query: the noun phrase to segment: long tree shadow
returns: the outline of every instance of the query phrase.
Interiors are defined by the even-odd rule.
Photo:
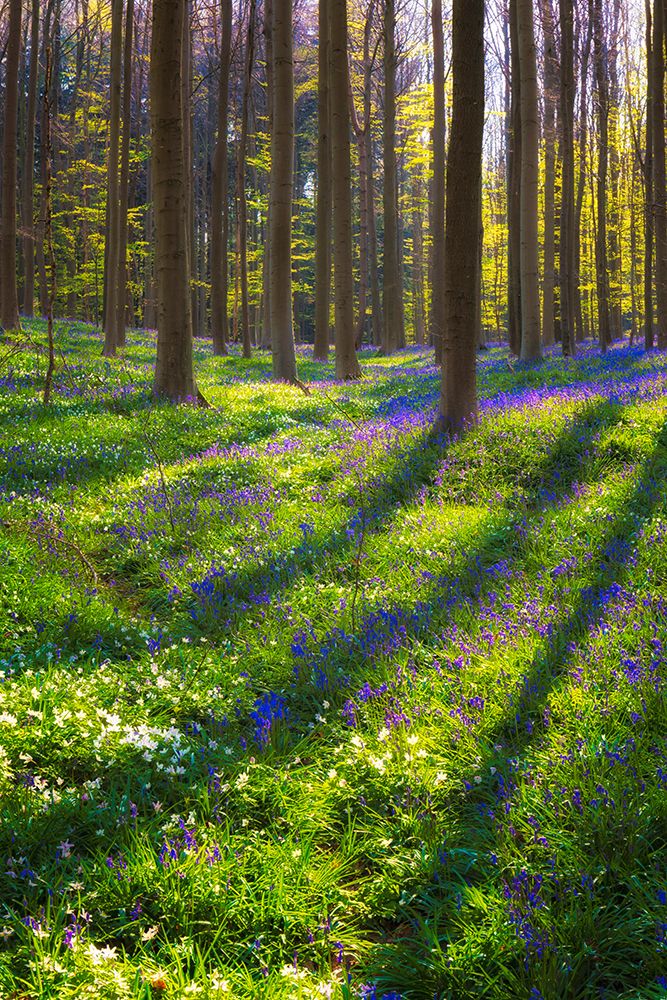
[[[230,570],[223,566],[212,565],[205,577],[191,585],[196,597],[191,613],[204,629],[231,628],[236,616],[243,615],[257,605],[266,607],[276,595],[292,586],[297,578],[317,570],[325,560],[347,560],[351,567],[360,547],[366,546],[370,537],[381,532],[397,509],[409,504],[424,486],[429,484],[446,455],[441,442],[424,430],[404,454],[399,456],[390,475],[381,479],[372,489],[366,488],[351,506],[352,518],[320,540],[307,537],[291,551],[272,553],[263,562],[248,569]],[[517,517],[509,518],[505,528],[518,526],[520,521],[540,510],[544,504],[554,502],[565,496],[575,481],[586,475],[589,459],[585,457],[596,433],[615,424],[621,418],[621,407],[603,401],[594,401],[566,425],[547,456],[525,487],[523,508]],[[356,649],[366,656],[372,651],[365,639],[367,631],[375,633],[383,620],[385,633],[401,623],[402,618],[414,619],[414,614],[429,617],[428,604],[442,609],[450,591],[460,577],[467,580],[471,574],[481,580],[485,561],[495,554],[511,554],[512,548],[499,542],[498,532],[492,532],[470,559],[470,565],[454,578],[449,573],[437,580],[431,594],[409,611],[401,607],[372,613],[361,620],[354,635],[335,630],[321,640],[321,660],[342,644],[346,658]],[[362,521],[364,538],[360,537]]]
[[[270,553],[264,560],[248,569],[229,570],[223,566],[212,566],[204,578],[191,584],[196,600],[191,613],[203,627],[216,628],[227,625],[234,615],[243,614],[256,605],[266,605],[281,592],[292,586],[297,578],[315,571],[325,560],[351,558],[359,545],[359,534],[362,529],[366,538],[380,531],[397,508],[409,503],[426,484],[430,483],[443,457],[442,449],[425,431],[419,433],[413,444],[395,461],[391,472],[371,488],[366,485],[352,487],[348,496],[351,517],[321,539],[314,538],[305,525],[303,540],[292,549]]]
[[[566,676],[591,631],[602,624],[617,598],[622,597],[624,581],[628,575],[636,548],[638,525],[650,519],[665,498],[665,482],[667,478],[667,425],[666,421],[658,432],[653,450],[644,463],[626,498],[615,512],[597,545],[586,574],[586,583],[577,593],[572,606],[537,644],[527,669],[519,679],[520,690],[498,723],[476,743],[476,769],[462,775],[466,790],[463,798],[456,798],[449,804],[450,818],[466,844],[472,847],[482,841],[491,828],[479,818],[488,814],[488,789],[479,783],[479,774],[489,774],[492,765],[499,765],[494,749],[501,744],[505,755],[519,761],[544,733],[543,715],[549,696]],[[423,971],[428,967],[430,952],[437,953],[443,940],[434,926],[415,924],[413,930],[421,932],[410,940],[417,968],[423,959]],[[435,917],[440,906],[447,913],[460,884],[435,886],[432,882],[423,884],[415,893],[423,896],[426,912]],[[380,945],[372,964],[384,985],[390,986],[393,963],[407,943],[394,944],[388,941]],[[599,985],[604,978],[604,968],[594,960],[584,961],[578,972],[580,988],[589,987],[586,976]],[[502,801],[505,779],[496,775],[497,793]],[[446,990],[444,970],[439,981],[439,989]],[[610,981],[608,989],[620,988],[619,984]],[[496,837],[503,824],[494,823]]]
[[[650,519],[657,505],[665,499],[665,484],[667,480],[667,420],[658,432],[654,449],[644,463],[630,494],[613,517],[598,546],[587,574],[587,584],[578,593],[573,607],[545,637],[536,650],[526,674],[513,719],[503,721],[491,736],[492,741],[505,737],[510,743],[517,755],[524,752],[550,692],[565,673],[577,650],[577,646],[604,618],[610,604],[620,593],[622,583],[628,572],[628,560],[635,548],[638,524]]]
[[[374,610],[362,617],[356,630],[333,629],[310,644],[298,643],[295,653],[295,671],[302,680],[310,679],[320,687],[347,683],[346,674],[353,663],[366,663],[376,655],[389,655],[410,636],[416,637],[429,632],[448,610],[464,600],[476,600],[490,581],[489,570],[503,560],[510,566],[519,558],[521,547],[530,530],[530,526],[547,506],[557,504],[567,497],[573,486],[588,477],[596,459],[591,446],[597,433],[615,425],[621,419],[622,407],[603,401],[596,401],[586,405],[562,430],[542,465],[524,486],[521,505],[509,510],[506,519],[486,532],[473,550],[466,552],[464,560],[433,580],[422,599],[407,607],[400,603]]]

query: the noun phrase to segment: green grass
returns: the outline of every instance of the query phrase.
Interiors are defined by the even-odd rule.
[[[42,407],[44,326],[31,322],[20,351],[0,363],[0,998],[156,997],[313,998],[659,998],[667,990],[667,760],[665,678],[667,631],[667,358],[618,346],[602,359],[590,348],[576,362],[553,355],[541,367],[521,367],[496,347],[480,360],[481,425],[461,440],[433,440],[431,429],[439,379],[426,354],[408,350],[389,360],[364,353],[364,379],[354,386],[333,382],[333,368],[298,359],[311,394],[269,381],[270,359],[212,358],[208,341],[196,343],[197,376],[210,410],[151,403],[152,338],[138,330],[121,360],[106,362],[93,328],[59,324],[55,402]]]

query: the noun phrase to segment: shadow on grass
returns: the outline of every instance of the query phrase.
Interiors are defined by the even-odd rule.
[[[537,645],[527,670],[519,680],[522,689],[515,704],[477,746],[479,770],[463,776],[466,792],[462,800],[453,800],[449,808],[455,813],[461,840],[472,848],[479,845],[489,850],[489,838],[500,836],[501,826],[483,821],[488,809],[488,788],[474,782],[475,774],[489,774],[491,765],[498,762],[491,751],[495,743],[502,743],[506,755],[519,760],[544,733],[543,714],[549,697],[566,676],[580,646],[604,620],[614,600],[622,595],[622,586],[628,575],[639,523],[650,518],[665,497],[664,483],[667,476],[667,422],[657,434],[655,445],[625,499],[609,521],[586,572],[586,585],[575,594],[572,605]],[[441,887],[425,883],[416,890],[422,901],[416,910],[426,914],[426,921],[418,924],[420,931],[394,944],[389,939],[378,947],[370,963],[384,988],[406,982],[406,968],[428,984],[429,996],[473,996],[482,986],[479,966],[472,967],[469,980],[459,971],[454,980],[449,976],[445,946],[451,938],[445,929],[459,882]],[[554,996],[625,995],[625,991],[635,989],[641,984],[642,956],[637,952],[622,981],[609,949],[597,954],[580,943],[581,948],[568,957],[574,971],[552,969]],[[505,976],[508,993],[520,987],[526,956],[520,948],[515,955],[497,956],[488,968],[488,975]],[[608,903],[597,902],[597,919],[614,923],[613,895]],[[643,974],[651,980],[650,961]],[[405,913],[397,914],[396,921],[405,921]],[[408,991],[407,996],[420,996],[424,993]],[[617,940],[625,946],[620,928]],[[577,926],[571,926],[570,937],[577,932]],[[502,794],[495,809],[501,811]],[[602,858],[609,872],[609,858]],[[496,793],[502,793],[502,781]]]
[[[466,599],[477,599],[491,579],[488,571],[503,559],[510,565],[518,560],[523,539],[530,531],[530,525],[548,504],[556,504],[566,497],[573,486],[589,475],[595,459],[589,450],[596,434],[620,421],[622,409],[619,405],[598,401],[586,405],[573,421],[567,424],[555,442],[545,461],[525,490],[522,508],[509,512],[506,520],[486,533],[474,550],[468,552],[464,563],[441,575],[429,586],[424,598],[409,607],[399,604],[371,611],[362,618],[358,629],[349,632],[339,627],[317,640],[313,652],[303,648],[295,663],[295,669],[302,681],[308,677],[320,686],[337,686],[351,665],[365,663],[375,655],[391,655],[407,636],[417,637],[430,631],[447,613],[447,609]]]

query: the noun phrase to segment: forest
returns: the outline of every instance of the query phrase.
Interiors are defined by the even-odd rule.
[[[667,0],[84,0],[0,0],[0,1000],[189,1000],[665,1000],[667,981]]]

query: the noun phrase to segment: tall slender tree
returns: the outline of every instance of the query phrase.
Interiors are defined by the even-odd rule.
[[[19,329],[20,325],[18,305],[17,270],[17,204],[16,200],[17,168],[18,76],[21,45],[21,33],[22,7],[21,0],[10,0],[5,69],[5,86],[2,179],[2,221],[0,229],[0,326],[7,330]]]
[[[294,159],[294,96],[293,19],[292,0],[272,0],[272,70],[273,82],[270,193],[269,217],[270,221],[270,321],[274,377],[291,382],[297,382],[296,359],[293,328],[292,291],[292,214]]]
[[[560,103],[562,180],[559,245],[560,315],[563,354],[572,356],[576,353],[575,284],[575,244],[576,238],[575,217],[574,106],[575,99],[574,76],[574,21],[573,0],[560,0],[559,7],[561,44]]]
[[[544,252],[542,298],[542,338],[544,346],[554,344],[555,334],[555,192],[556,170],[556,109],[558,102],[559,75],[553,15],[552,0],[542,0],[543,53],[544,73],[544,112],[543,125],[544,147]]]
[[[431,14],[433,43],[433,107],[434,111],[432,147],[433,167],[431,223],[432,227],[431,294],[430,337],[433,343],[437,363],[442,361],[445,321],[445,283],[444,279],[445,263],[445,143],[446,120],[445,99],[445,69],[442,0],[432,0]]]
[[[319,0],[318,67],[318,112],[317,190],[315,261],[315,327],[313,356],[316,361],[327,361],[329,345],[331,277],[332,202],[331,197],[332,174],[331,169],[331,115],[330,84],[330,35],[329,0]]]
[[[346,0],[329,0],[331,53],[330,60],[330,90],[331,104],[333,236],[336,373],[338,379],[345,380],[358,379],[361,375],[355,348],[353,265],[352,256],[352,211],[350,145],[350,123],[348,93],[347,18]]]
[[[446,183],[445,280],[445,331],[439,424],[442,429],[457,432],[477,419],[476,358],[477,347],[476,324],[480,293],[479,244],[479,201],[481,194],[482,153],[484,118],[484,0],[453,0],[452,66],[453,72],[453,103]]]
[[[187,0],[153,0],[150,87],[151,106],[152,174],[156,240],[155,251],[155,267],[157,286],[157,352],[154,382],[154,393],[176,401],[198,398],[193,366],[192,327],[186,200],[188,191],[185,175],[184,116],[188,111],[182,106],[183,37]]]
[[[227,311],[228,281],[227,247],[228,239],[228,206],[227,202],[228,186],[228,104],[232,25],[232,0],[220,0],[221,25],[220,58],[218,90],[217,136],[212,163],[212,179],[210,240],[211,246],[211,330],[214,354],[224,356],[227,352],[227,341],[228,319]]]
[[[645,0],[647,72],[646,103],[646,127],[643,170],[644,192],[644,338],[645,350],[654,348],[653,303],[653,138],[652,133],[653,125],[652,88],[653,76],[652,61],[653,57],[652,46],[652,16],[650,0]]]
[[[396,152],[396,11],[395,0],[384,0],[384,98],[383,121],[383,155],[384,171],[383,194],[384,232],[383,289],[383,313],[384,323],[383,350],[385,354],[392,354],[404,340],[403,290],[399,252],[398,215],[398,186]]]
[[[604,352],[611,341],[607,225],[608,204],[607,199],[609,148],[608,136],[609,132],[609,97],[608,56],[604,28],[602,0],[593,0],[595,78],[596,82],[598,162],[597,171],[597,218],[596,241],[596,280],[598,308],[599,343]]]
[[[104,270],[105,277],[104,338],[103,354],[107,357],[114,357],[119,340],[118,329],[120,293],[119,281],[120,229],[119,164],[121,109],[123,0],[111,0],[110,104],[109,129],[109,146],[107,164],[107,225]]]
[[[533,4],[532,0],[517,0],[517,37],[519,49],[521,127],[520,256],[521,286],[521,360],[535,360],[541,357],[540,328],[539,280],[538,204],[539,182],[539,121],[537,71]]]
[[[34,307],[34,276],[35,254],[34,219],[34,161],[39,55],[39,35],[40,13],[39,0],[33,0],[31,16],[30,51],[30,63],[28,83],[28,99],[26,121],[26,139],[23,186],[23,227],[24,231],[23,246],[24,268],[23,311],[26,316],[32,316]]]
[[[651,61],[652,75],[652,93],[653,183],[654,225],[655,245],[656,325],[658,348],[667,348],[667,190],[665,144],[665,16],[663,0],[654,0],[653,17],[653,40]]]
[[[127,264],[130,155],[130,143],[132,127],[132,85],[134,6],[134,0],[126,0],[125,31],[123,56],[122,125],[122,139],[120,153],[119,199],[119,246],[117,259],[118,273],[118,288],[116,328],[117,346],[124,346],[126,338],[128,277]]]

